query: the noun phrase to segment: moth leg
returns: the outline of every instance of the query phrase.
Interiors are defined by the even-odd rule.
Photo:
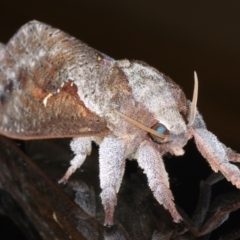
[[[237,153],[230,148],[227,148],[227,156],[229,160],[229,161],[234,162],[240,162],[240,154],[238,153]]]
[[[207,130],[207,129],[202,128],[200,129],[194,129],[193,128],[192,133],[195,139],[196,144],[198,149],[202,155],[209,163],[212,169],[216,172],[221,171],[221,173],[225,176],[227,180],[232,182],[232,184],[237,186],[237,188],[240,188],[240,172],[237,166],[234,165],[229,162],[228,155],[229,157],[228,149],[218,140],[216,136]]]
[[[90,138],[84,137],[86,138],[81,137],[83,138],[75,138],[71,141],[70,146],[72,150],[75,154],[75,156],[70,162],[71,166],[70,166],[65,174],[58,182],[59,183],[63,183],[67,182],[69,178],[76,170],[78,168],[82,165],[88,155],[90,155],[91,151],[91,143],[92,139]]]
[[[175,222],[181,222],[182,218],[176,209],[175,205],[173,201],[174,198],[170,189],[169,188],[168,174],[167,173],[164,165],[163,160],[157,149],[154,148],[153,142],[145,141],[140,145],[138,159],[139,166],[143,169],[145,174],[147,175],[148,181],[149,186],[158,202],[164,206],[171,214]]]
[[[125,166],[125,146],[124,141],[115,137],[109,136],[103,139],[100,145],[99,152],[100,176],[100,186],[102,190],[101,195],[102,202],[105,212],[105,219],[104,224],[109,226],[113,225],[113,217],[115,205],[117,204],[117,194],[119,190],[124,172]]]

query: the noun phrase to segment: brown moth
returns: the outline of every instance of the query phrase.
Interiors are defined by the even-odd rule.
[[[176,209],[169,185],[168,175],[164,167],[163,156],[167,153],[177,156],[185,154],[183,148],[190,138],[194,138],[199,151],[207,160],[214,171],[219,171],[233,184],[240,188],[240,170],[228,161],[240,162],[240,155],[228,148],[217,139],[215,135],[208,131],[202,118],[196,108],[198,84],[197,77],[195,73],[195,88],[192,102],[188,101],[180,87],[169,78],[144,62],[124,60],[115,60],[61,31],[39,22],[33,21],[23,26],[6,45],[0,45],[0,134],[13,138],[26,140],[33,139],[74,137],[71,143],[71,147],[75,155],[65,175],[59,182],[65,182],[77,168],[81,166],[85,159],[91,152],[91,141],[96,142],[100,147],[99,151],[101,198],[105,213],[105,225],[113,225],[114,208],[117,202],[117,194],[119,190],[124,172],[126,159],[137,159],[139,165],[144,171],[147,176],[149,185],[157,201],[165,207],[171,214],[175,222],[179,222],[182,218]]]

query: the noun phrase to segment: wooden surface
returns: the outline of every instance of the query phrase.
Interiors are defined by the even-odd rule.
[[[169,212],[157,203],[147,185],[147,180],[142,171],[137,165],[135,161],[128,162],[119,194],[115,215],[116,227],[106,230],[102,225],[104,215],[99,195],[100,194],[98,174],[98,160],[97,147],[93,148],[92,155],[88,158],[79,171],[73,175],[66,186],[58,186],[57,181],[64,172],[72,155],[69,149],[69,140],[41,140],[16,143],[1,136],[0,141],[0,213],[10,218],[23,233],[22,238],[11,231],[11,227],[7,226],[5,222],[0,226],[5,226],[4,231],[0,231],[1,239],[48,239],[57,239],[61,240],[70,239],[106,239],[110,240],[121,239],[151,239],[154,233],[163,236],[172,235],[177,237],[172,239],[196,239],[191,231],[186,233],[180,238],[188,221],[178,225],[173,223]],[[180,158],[166,157],[165,162],[170,179],[170,183],[175,199],[176,204],[181,208],[181,216],[187,214],[190,218],[196,209],[200,191],[200,182],[208,178],[211,172],[207,164],[197,151],[192,141],[187,146],[185,156]],[[234,212],[228,221],[214,231],[209,239],[217,239],[222,235],[230,232],[238,227],[239,211],[235,211],[240,206],[240,193],[227,180],[223,180],[212,187],[212,196],[205,194],[206,198],[211,197],[211,203],[220,197],[216,204],[225,213]],[[198,208],[203,209],[206,205],[200,204]],[[222,212],[214,210],[213,213]],[[213,215],[210,211],[208,216]]]

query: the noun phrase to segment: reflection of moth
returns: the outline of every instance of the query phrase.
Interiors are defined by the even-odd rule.
[[[100,182],[102,190],[101,196],[106,215],[105,220],[105,225],[113,225],[114,206],[117,202],[117,193],[120,187],[125,165],[125,159],[137,159],[147,176],[150,187],[155,197],[171,214],[176,223],[182,219],[175,207],[172,194],[169,188],[168,176],[164,167],[162,156],[168,152],[176,156],[184,154],[183,148],[189,139],[193,137],[200,152],[208,161],[214,171],[221,171],[224,176],[240,189],[240,173],[237,167],[229,163],[229,161],[240,161],[240,156],[224,145],[210,132],[206,128],[202,118],[196,109],[197,91],[197,80],[195,75],[195,89],[192,103],[187,101],[183,92],[176,83],[145,63],[137,61],[132,62],[125,60],[116,61],[61,31],[39,22],[33,21],[23,26],[6,46],[0,44],[0,134],[10,137],[21,139],[30,139],[75,137],[71,144],[72,149],[76,155],[67,172],[60,182],[66,181],[75,170],[80,166],[91,151],[91,142],[93,141],[100,145],[99,155],[100,167]]]

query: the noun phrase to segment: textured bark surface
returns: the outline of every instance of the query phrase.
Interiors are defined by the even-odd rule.
[[[118,204],[116,208],[115,217],[116,226],[110,229],[104,229],[101,224],[105,218],[99,195],[100,193],[98,171],[98,156],[96,147],[93,147],[93,154],[86,160],[81,169],[72,177],[67,185],[63,188],[57,185],[57,181],[64,171],[71,156],[68,140],[50,140],[21,142],[21,145],[0,137],[0,189],[0,200],[1,204],[0,213],[12,219],[25,236],[17,239],[56,239],[63,240],[70,239],[106,239],[110,240],[121,239],[158,239],[163,236],[167,239],[198,239],[190,232],[185,233],[184,226],[192,226],[188,223],[179,225],[173,224],[171,216],[167,210],[157,203],[147,185],[146,177],[135,162],[127,162],[126,170],[118,196]],[[192,215],[197,226],[203,222],[205,214],[202,210],[208,208],[209,198],[202,198],[197,206],[200,188],[198,179],[206,179],[210,171],[202,158],[194,146],[192,141],[187,146],[187,154],[179,159],[166,158],[166,166],[171,180],[170,184],[177,204],[189,215],[193,214],[196,205],[198,210]],[[206,231],[209,226],[214,225],[216,221],[215,217],[222,216],[239,208],[240,197],[238,191],[234,193],[222,195],[218,198],[210,209],[208,216],[213,216],[213,221],[209,221],[202,231]],[[230,232],[237,224],[237,214],[235,218],[231,218],[222,226],[211,234],[211,239],[217,239],[220,235]],[[225,193],[234,189],[224,180],[214,186],[212,200],[221,193]],[[195,170],[201,168],[206,170],[197,174],[188,175],[187,165]],[[209,193],[210,188],[206,187],[200,195]],[[5,234],[1,231],[2,240],[7,236],[12,240],[9,236],[9,232]],[[194,227],[191,232],[198,235],[198,230]],[[17,147],[19,146],[32,159],[30,159]],[[222,213],[218,211],[216,207],[223,209]],[[181,215],[186,215],[180,210]]]
[[[13,197],[24,210],[29,219],[41,235],[43,239],[86,239],[82,236],[87,232],[91,233],[92,239],[98,239],[101,226],[91,217],[82,210],[70,199],[62,192],[58,185],[50,180],[37,165],[36,165],[13,144],[2,137],[0,141],[1,155],[0,159],[1,161],[0,188],[10,193]],[[82,226],[82,231],[85,231],[85,233],[77,229],[79,225]]]

